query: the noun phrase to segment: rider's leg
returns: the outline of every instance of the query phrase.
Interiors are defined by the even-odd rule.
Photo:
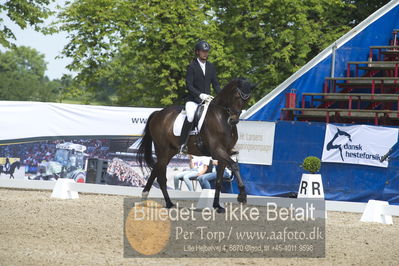
[[[186,114],[186,118],[184,122],[180,137],[179,144],[180,148],[179,149],[179,153],[186,153],[188,152],[187,143],[189,136],[189,134],[192,129],[193,122],[194,118],[194,114],[197,107],[197,104],[193,102],[187,102],[185,106]]]
[[[189,134],[192,129],[192,124],[194,123],[187,121],[189,120],[185,119],[181,133],[179,141],[179,153],[186,153],[188,152],[187,143],[189,136]]]

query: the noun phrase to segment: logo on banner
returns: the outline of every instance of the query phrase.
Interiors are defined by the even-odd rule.
[[[381,157],[398,141],[398,128],[392,128],[362,125],[356,126],[338,127],[333,125],[327,124],[322,159],[323,162],[329,162],[355,164],[369,165],[373,166],[384,167],[388,167],[388,161],[380,162]]]
[[[342,144],[334,144],[334,141],[338,138],[342,137],[346,137],[350,140],[348,141],[352,141],[351,139],[351,135],[348,133],[342,130],[339,130],[337,127],[337,132],[331,140],[327,145],[327,151],[329,151],[333,149],[337,149],[340,151],[340,155],[343,162],[344,160],[344,158],[342,154]]]

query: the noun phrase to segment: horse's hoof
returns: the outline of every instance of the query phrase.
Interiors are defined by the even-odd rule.
[[[142,192],[142,196],[141,200],[144,201],[146,201],[148,197],[149,193],[149,191],[145,192]]]
[[[225,208],[219,207],[217,207],[215,208],[217,213],[225,213]]]
[[[237,201],[240,203],[246,204],[247,202],[247,196],[246,194],[242,194],[240,193],[237,198]]]
[[[170,203],[166,203],[166,208],[171,209],[169,208],[174,208],[175,207],[175,203],[174,205],[171,201]]]

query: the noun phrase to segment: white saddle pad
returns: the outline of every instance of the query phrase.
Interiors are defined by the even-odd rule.
[[[184,109],[176,118],[174,123],[173,130],[173,134],[176,136],[180,136],[181,134],[182,129],[185,118],[186,120],[186,115]],[[198,134],[202,127],[207,111],[209,104],[207,101],[204,105],[204,109],[202,113],[197,127],[198,127],[198,132],[197,129],[195,129],[189,133],[191,134],[189,135],[194,135]]]

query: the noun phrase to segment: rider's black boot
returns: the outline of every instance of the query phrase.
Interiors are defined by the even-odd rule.
[[[188,151],[187,143],[189,136],[189,134],[192,129],[192,124],[194,123],[187,121],[189,120],[185,119],[182,129],[179,141],[179,152],[180,154],[187,153]]]

